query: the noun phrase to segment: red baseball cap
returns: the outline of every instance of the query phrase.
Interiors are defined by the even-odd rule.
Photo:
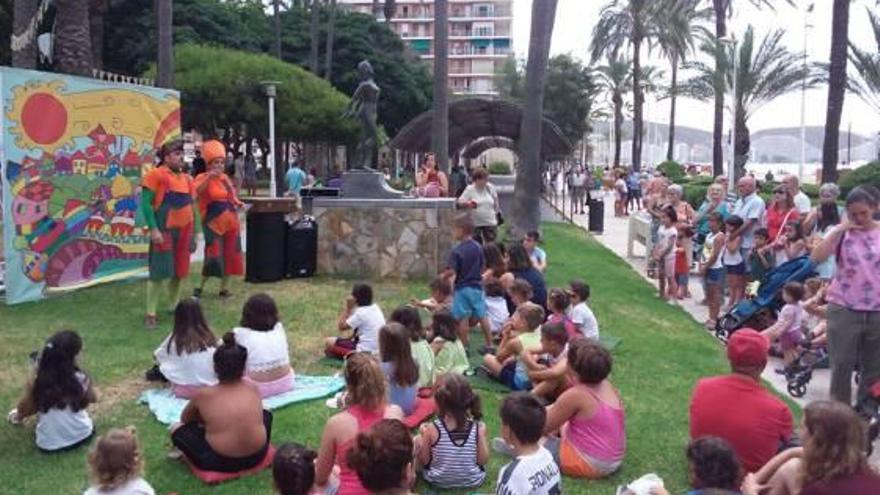
[[[742,367],[749,367],[762,366],[766,365],[768,353],[770,346],[769,340],[759,332],[750,328],[743,328],[733,333],[728,341],[727,350],[728,359],[733,366]]]

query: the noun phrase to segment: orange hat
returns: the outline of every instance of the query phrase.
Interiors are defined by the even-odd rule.
[[[202,156],[206,163],[210,164],[214,160],[220,158],[226,159],[226,150],[224,145],[220,141],[214,140],[210,140],[202,143],[202,146],[201,150]]]
[[[767,338],[755,330],[750,328],[743,328],[733,333],[728,342],[727,352],[730,363],[734,366],[750,367],[766,365],[768,352],[770,344]]]

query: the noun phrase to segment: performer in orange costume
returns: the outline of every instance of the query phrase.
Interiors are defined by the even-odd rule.
[[[196,198],[203,225],[205,247],[201,283],[194,291],[194,297],[201,297],[208,277],[221,277],[221,288],[219,294],[221,298],[229,297],[228,282],[230,276],[242,276],[244,271],[240,238],[240,224],[236,210],[244,205],[236,195],[234,185],[224,173],[226,150],[221,142],[212,140],[202,143],[202,155],[207,165],[207,171],[195,177]]]
[[[145,324],[150,329],[157,325],[157,312],[160,284],[167,280],[170,299],[169,310],[173,311],[177,304],[183,279],[188,278],[191,253],[195,251],[195,229],[198,222],[198,213],[193,207],[194,188],[192,178],[183,169],[183,147],[181,141],[175,140],[164,145],[159,152],[161,163],[145,175],[142,181],[141,210],[150,229],[149,268],[149,278],[147,288],[147,308]]]

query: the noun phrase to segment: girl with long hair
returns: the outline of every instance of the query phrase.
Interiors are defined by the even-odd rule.
[[[293,389],[295,384],[295,375],[290,363],[288,340],[274,299],[267,294],[259,293],[250,297],[243,308],[239,327],[234,328],[233,332],[241,345],[248,349],[246,380],[256,385],[264,398],[287,392]]]
[[[379,336],[379,345],[382,371],[387,379],[390,403],[401,408],[405,415],[411,414],[415,408],[419,376],[419,369],[413,358],[411,349],[409,332],[401,324],[391,322],[382,327]]]
[[[65,330],[57,333],[48,339],[39,354],[35,379],[28,385],[24,396],[6,418],[13,424],[21,424],[22,420],[33,415],[37,415],[36,436],[36,445],[42,452],[56,452],[70,450],[87,443],[94,434],[94,425],[86,409],[88,405],[97,401],[97,394],[88,375],[77,366],[76,359],[82,348],[82,340],[75,331]]]
[[[198,300],[192,297],[179,302],[175,310],[175,320],[173,330],[163,341],[154,352],[158,371],[164,379],[171,383],[174,394],[182,398],[192,398],[201,387],[216,385],[217,380],[213,367],[213,356],[218,340],[211,330],[206,321]]]

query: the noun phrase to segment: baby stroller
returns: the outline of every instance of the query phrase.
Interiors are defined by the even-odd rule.
[[[727,313],[718,319],[715,330],[716,337],[726,342],[732,333],[741,328],[746,327],[761,330],[768,327],[775,318],[778,311],[782,307],[781,291],[786,283],[794,281],[802,283],[815,275],[815,266],[806,255],[788,261],[768,273],[762,281],[756,295],[752,297],[741,301]]]
[[[796,360],[785,369],[785,376],[787,383],[787,391],[792,397],[799,398],[803,397],[806,393],[806,386],[811,380],[814,369],[818,368],[820,364],[828,361],[827,350],[823,347],[813,347],[806,343],[801,349]]]

